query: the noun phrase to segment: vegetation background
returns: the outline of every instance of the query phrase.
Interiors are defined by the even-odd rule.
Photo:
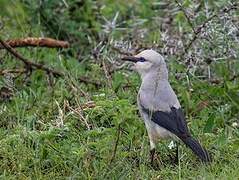
[[[32,48],[18,48],[17,51],[27,58],[35,62],[42,63],[65,74],[63,77],[55,77],[41,70],[28,70],[24,65],[5,50],[0,50],[0,179],[7,179],[192,179],[239,179],[239,74],[239,6],[237,1],[219,0],[174,0],[151,1],[143,0],[103,0],[99,1],[87,0],[0,0],[0,38],[4,40],[27,37],[49,37],[70,42],[72,48],[66,49]],[[152,168],[149,163],[149,144],[146,131],[137,111],[136,98],[140,82],[138,75],[130,70],[129,64],[123,64],[119,59],[125,54],[134,54],[146,48],[152,48],[164,55],[170,70],[170,82],[177,93],[184,109],[191,131],[210,151],[213,155],[214,161],[211,165],[205,166],[184,146],[180,146],[180,157],[178,165],[172,164],[169,156],[172,152],[168,147],[169,141],[164,141],[158,145],[157,149],[163,162],[159,169]],[[25,68],[28,72],[10,73],[5,71]]]

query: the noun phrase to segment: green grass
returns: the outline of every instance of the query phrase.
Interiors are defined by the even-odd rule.
[[[190,128],[195,136],[212,152],[214,160],[212,164],[207,166],[199,162],[189,149],[184,146],[180,146],[180,165],[173,165],[169,159],[169,154],[173,152],[167,148],[169,141],[165,141],[159,144],[157,148],[163,163],[158,170],[154,170],[149,164],[149,144],[147,134],[143,122],[139,117],[135,103],[137,94],[136,90],[140,83],[139,79],[136,74],[126,78],[122,71],[116,72],[112,81],[119,84],[112,87],[117,88],[117,92],[106,85],[97,90],[91,85],[86,85],[74,80],[77,88],[72,90],[72,82],[68,79],[57,78],[52,87],[48,85],[42,72],[36,71],[30,78],[30,85],[22,87],[21,83],[17,85],[15,94],[11,101],[1,102],[0,156],[1,162],[0,168],[1,178],[23,178],[30,177],[40,179],[60,178],[109,179],[120,179],[136,178],[145,179],[150,178],[175,179],[204,179],[235,179],[238,175],[239,170],[238,151],[238,129],[232,127],[230,122],[235,115],[230,113],[235,107],[232,99],[228,98],[227,89],[223,85],[213,86],[195,79],[192,84],[193,92],[188,91],[186,78],[179,81],[174,80],[171,71],[171,78],[174,88],[177,92],[187,114]],[[78,73],[71,77],[77,79],[82,70],[85,74],[91,74],[90,78],[95,79],[97,75],[93,76],[96,66],[94,65],[93,71],[85,71],[80,64],[73,63],[75,67],[70,71]],[[82,111],[78,110],[79,106],[84,104],[90,100],[94,101],[96,106]],[[201,111],[196,113],[197,104],[204,100],[210,100],[210,104]],[[117,138],[119,124],[120,128],[119,140],[115,156],[111,163]],[[130,89],[124,90],[123,86],[127,83],[131,84]],[[64,126],[58,126],[60,119],[64,122]],[[85,120],[91,128],[86,127]],[[83,90],[87,95],[82,95]],[[105,78],[101,78],[103,84]],[[228,104],[227,109],[224,104]]]
[[[239,127],[232,124],[238,123],[239,95],[238,78],[230,79],[233,75],[238,73],[238,58],[228,58],[207,64],[203,61],[198,63],[195,68],[188,68],[186,60],[180,59],[176,55],[168,56],[167,61],[170,72],[170,81],[183,107],[191,132],[213,155],[213,162],[209,165],[202,164],[188,148],[181,144],[179,150],[180,154],[178,166],[172,163],[169,156],[173,151],[168,148],[169,141],[162,141],[157,146],[157,151],[162,161],[160,167],[156,169],[149,165],[149,142],[146,130],[137,110],[136,99],[140,83],[140,78],[136,73],[130,72],[126,68],[113,72],[110,77],[106,76],[103,65],[110,69],[113,66],[109,59],[116,64],[120,56],[111,48],[110,41],[119,42],[130,37],[135,44],[135,29],[155,29],[153,33],[147,33],[138,43],[150,48],[154,41],[163,45],[161,32],[155,30],[159,27],[157,18],[165,14],[159,10],[158,14],[152,13],[151,7],[148,1],[141,1],[135,4],[130,1],[127,7],[127,0],[119,3],[120,9],[111,1],[101,1],[109,6],[96,10],[93,1],[87,1],[80,13],[75,15],[76,19],[83,22],[73,21],[65,11],[61,18],[61,28],[67,32],[73,42],[73,47],[68,50],[59,50],[43,48],[27,48],[17,49],[23,56],[66,73],[68,76],[57,78],[50,78],[42,71],[36,70],[29,76],[22,75],[14,79],[13,95],[10,100],[0,99],[0,179],[239,179]],[[43,32],[53,37],[55,36],[47,31],[44,24],[31,19],[33,13],[38,13],[29,8],[29,4],[19,1],[13,6],[11,1],[4,1],[5,12],[8,16],[0,12],[0,21],[8,22],[1,31],[1,38],[12,38],[25,36],[31,34],[38,36]],[[101,21],[102,16],[111,20],[115,15],[117,9],[120,13],[119,18],[126,30],[114,29],[109,34],[102,32]],[[0,50],[1,54],[1,69],[11,69],[24,67],[22,63],[17,61],[9,54],[5,54],[4,50]],[[181,13],[177,12],[172,24],[173,31],[177,32],[181,27],[184,32],[189,33],[190,27]],[[97,60],[88,54],[98,44],[102,42],[99,34],[107,36],[109,40],[104,46]],[[83,30],[91,21],[92,29],[87,27],[85,33],[92,38],[92,43],[87,45],[83,36],[78,36],[74,25],[82,25]],[[221,52],[220,41],[217,49],[212,49],[203,41],[195,44],[211,55],[217,51]],[[209,65],[212,77],[220,80],[219,84],[212,83],[206,78],[200,78],[200,76],[207,76],[207,69]],[[90,83],[84,83],[78,80],[82,76],[86,76],[91,80],[99,82],[102,86],[98,87]],[[238,48],[225,37],[223,47]],[[57,12],[50,12],[48,8],[54,5],[55,2],[45,7],[46,13],[52,13],[55,19]],[[0,88],[6,86],[5,77],[0,76]],[[195,25],[205,18],[203,14],[194,21]],[[210,5],[216,9],[223,1]],[[94,106],[86,109],[88,102],[94,102]],[[185,8],[189,7],[190,2],[184,1]],[[32,9],[37,8],[38,3],[32,3]],[[14,7],[19,10],[13,13],[9,10]],[[131,25],[134,21],[140,25]],[[98,33],[98,37],[94,37],[93,33]],[[5,21],[10,16],[12,21]],[[77,39],[82,38],[82,45]],[[221,34],[211,33],[217,37]],[[205,8],[199,11],[204,14]],[[54,30],[56,24],[51,25]],[[153,7],[157,10],[158,4]],[[146,19],[151,21],[142,22]]]

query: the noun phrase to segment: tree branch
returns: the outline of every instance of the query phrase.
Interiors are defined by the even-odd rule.
[[[8,44],[1,39],[0,40],[0,44],[9,52],[17,59],[21,61],[25,64],[26,68],[25,71],[27,72],[28,70],[35,69],[39,69],[44,71],[49,74],[51,74],[56,77],[60,77],[58,76],[64,77],[66,74],[62,72],[58,71],[48,67],[43,64],[39,64],[31,61],[24,57],[20,54]],[[83,76],[78,78],[79,81],[88,84],[86,83],[92,84],[97,87],[99,87],[103,85],[99,82],[94,81],[89,79],[88,77]],[[20,71],[22,72],[23,70],[13,70],[7,71],[2,70],[1,72],[0,70],[0,76],[1,74],[12,73],[20,73]]]
[[[22,47],[32,46],[30,47],[40,47],[57,48],[69,48],[69,43],[65,41],[61,41],[50,38],[43,38],[27,37],[29,38],[20,39],[8,40],[4,42],[13,48]],[[0,49],[4,49],[5,47],[2,45],[0,45]]]
[[[238,3],[233,4],[232,6],[228,7],[225,8],[220,11],[218,12],[220,13],[214,14],[204,21],[203,24],[202,24],[196,28],[194,28],[192,27],[194,33],[193,37],[186,46],[184,51],[181,56],[182,57],[186,54],[194,42],[198,39],[199,35],[202,31],[203,27],[204,29],[208,23],[216,17],[219,15],[217,14],[223,13],[225,14],[230,12],[232,10],[238,9]],[[181,10],[185,13],[184,14],[190,24],[192,24],[189,18],[187,18],[186,12],[181,6]],[[177,0],[176,1],[177,3]]]
[[[42,64],[40,64],[30,61],[29,60],[25,58],[21,55],[15,50],[5,42],[1,39],[0,38],[0,42],[4,48],[20,61],[24,62],[25,66],[30,69],[34,68],[42,70],[55,76],[64,76],[64,74],[62,72],[54,70]]]

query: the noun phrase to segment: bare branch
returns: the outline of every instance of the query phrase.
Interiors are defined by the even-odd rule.
[[[48,67],[43,64],[39,64],[31,61],[21,55],[14,49],[5,42],[4,41],[0,39],[0,44],[9,52],[17,59],[21,61],[26,65],[26,70],[25,68],[26,73],[29,69],[39,69],[44,71],[49,74],[51,74],[56,77],[60,77],[58,76],[64,77],[66,74],[62,72],[52,69]],[[98,82],[90,80],[88,77],[87,77],[82,76],[77,79],[82,82],[87,84],[88,83],[92,84],[97,87],[98,87],[102,86],[102,84]],[[1,75],[1,73],[3,74],[5,72],[0,72]],[[14,71],[13,69],[12,73]]]
[[[69,48],[69,43],[65,41],[61,41],[50,38],[43,38],[27,37],[29,38],[20,39],[8,40],[4,42],[13,48],[22,47],[32,46],[30,47],[40,47],[57,48]],[[0,49],[4,49],[5,47],[2,45],[0,45]]]
[[[42,70],[48,73],[50,73],[54,75],[55,76],[64,76],[64,74],[62,72],[54,70],[42,64],[40,64],[30,61],[21,55],[14,49],[6,43],[1,39],[0,38],[0,42],[4,48],[20,61],[25,62],[23,63],[27,66],[26,67],[31,69],[31,68],[35,69],[34,68]]]
[[[203,28],[205,28],[207,24],[215,18],[218,17],[218,14],[223,13],[228,13],[233,10],[238,9],[238,3],[233,4],[232,6],[228,7],[225,8],[218,12],[219,13],[214,14],[204,21],[203,24],[202,24],[196,28],[193,28],[194,33],[193,37],[186,46],[184,51],[182,55],[180,56],[182,57],[186,54],[192,45],[198,38],[200,34],[201,33]],[[185,15],[185,17],[187,17],[186,13]],[[185,13],[187,12],[183,11]]]

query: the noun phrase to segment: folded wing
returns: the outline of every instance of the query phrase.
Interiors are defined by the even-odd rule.
[[[189,131],[187,125],[184,115],[181,109],[182,108],[176,109],[175,107],[171,107],[171,111],[170,112],[156,111],[151,111],[147,109],[141,105],[142,110],[149,116],[152,121],[161,127],[162,127],[166,129],[177,136],[179,138],[204,162],[208,162],[212,161],[207,151],[200,144],[197,140],[192,137],[191,136]]]

